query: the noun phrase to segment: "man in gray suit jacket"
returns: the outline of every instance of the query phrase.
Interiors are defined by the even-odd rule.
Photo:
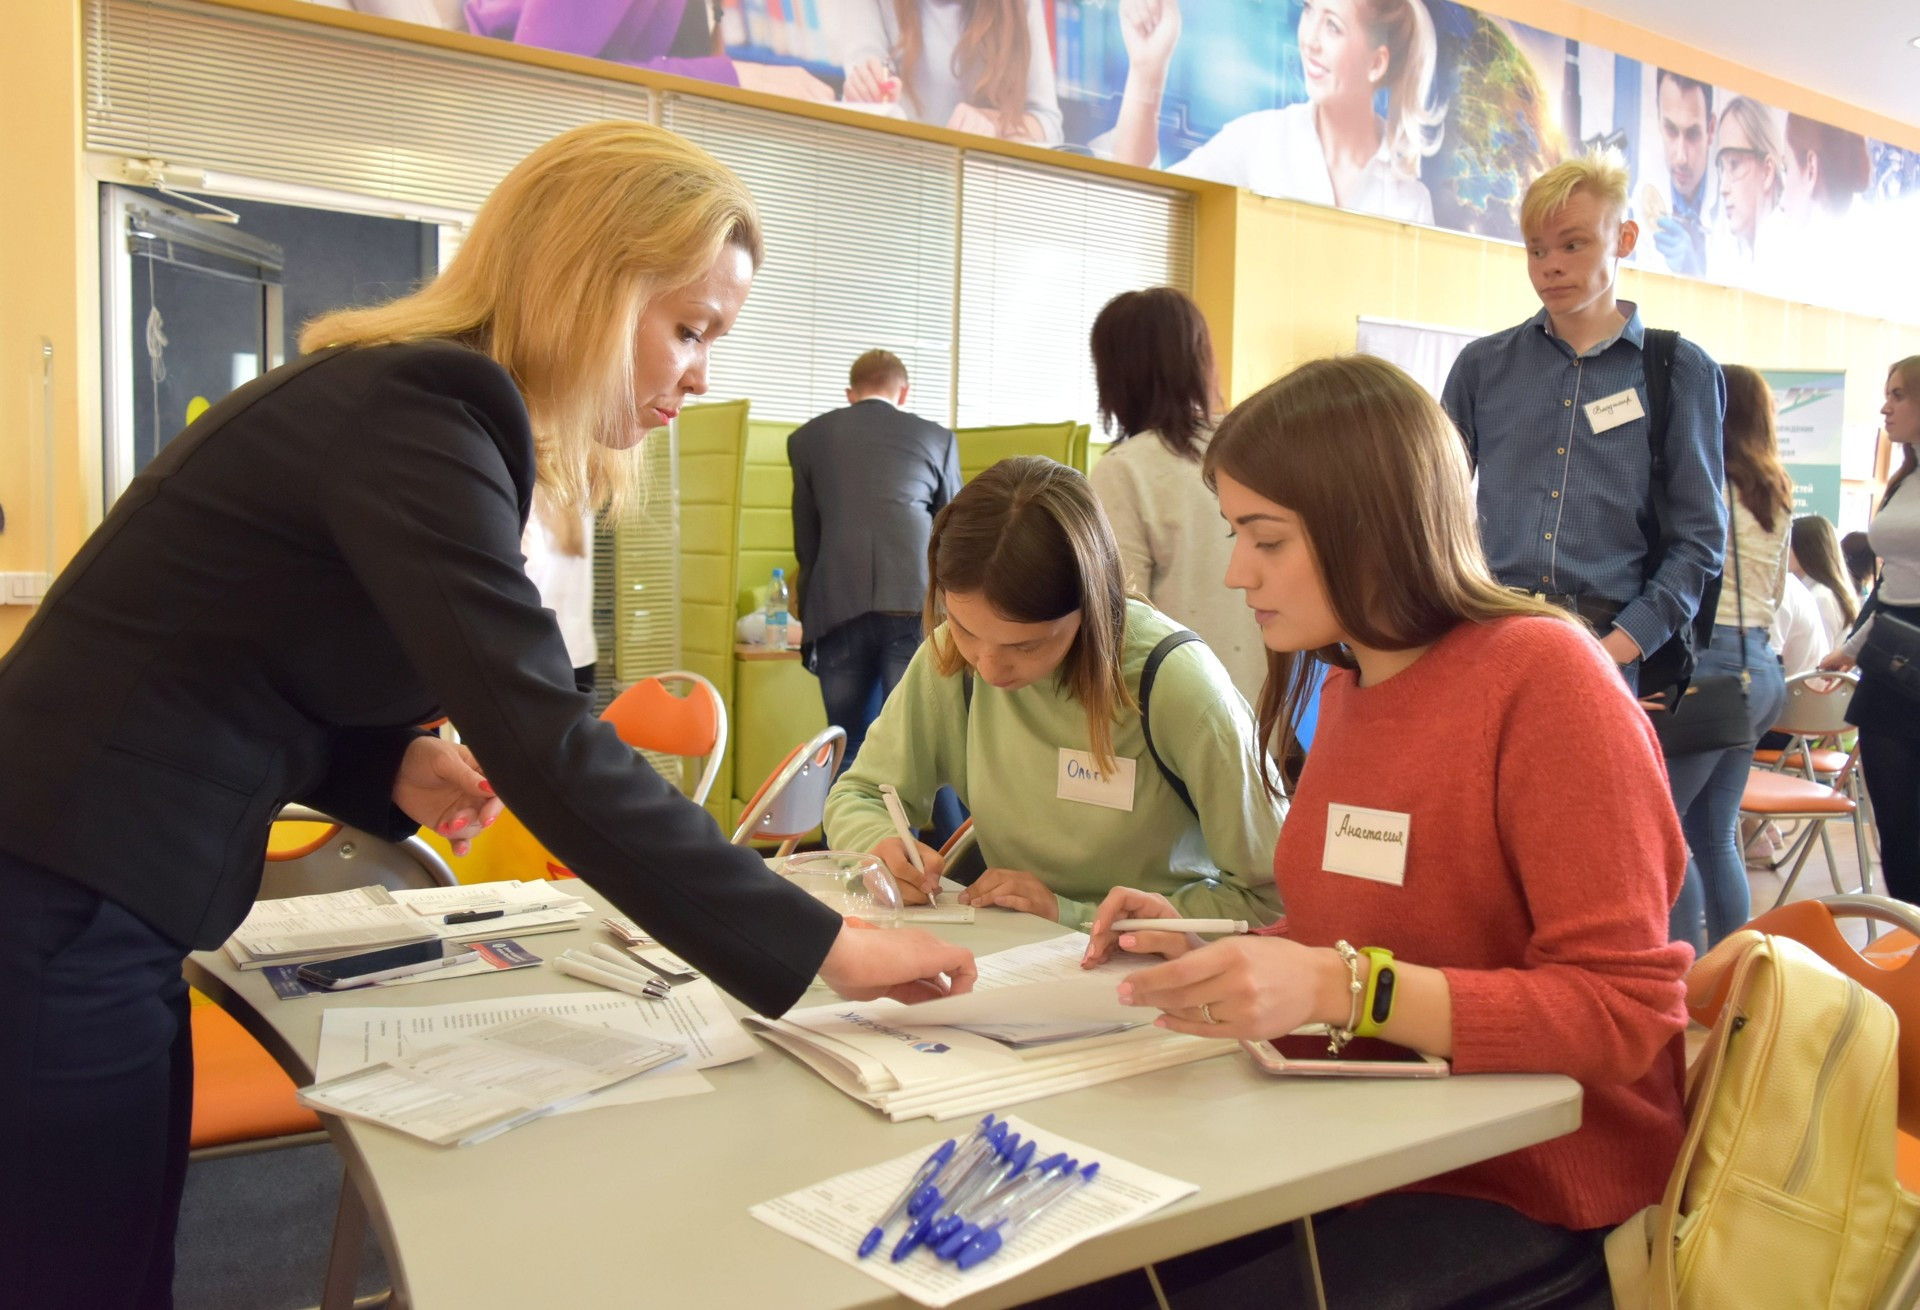
[[[819,679],[828,721],[847,731],[847,761],[854,757],[883,701],[903,675],[921,639],[921,614],[928,582],[926,555],[933,518],[958,491],[960,479],[955,436],[949,429],[904,411],[909,377],[899,357],[877,348],[859,356],[850,369],[847,406],[819,416],[793,431],[787,443],[793,478],[793,525],[799,572],[793,603],[804,624],[803,660]]]

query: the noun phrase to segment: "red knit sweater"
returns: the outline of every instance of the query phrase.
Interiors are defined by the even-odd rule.
[[[1575,1078],[1584,1088],[1583,1124],[1575,1133],[1426,1181],[1416,1188],[1495,1200],[1540,1221],[1577,1229],[1617,1224],[1660,1197],[1682,1138],[1684,980],[1692,950],[1667,940],[1668,912],[1683,878],[1686,855],[1652,728],[1597,642],[1568,624],[1545,618],[1516,618],[1486,624],[1462,623],[1399,675],[1364,690],[1353,672],[1334,670],[1327,676],[1314,743],[1275,853],[1276,878],[1288,913],[1281,931],[1307,945],[1383,946],[1407,962],[1442,968],[1452,989],[1454,1073],[1553,1072]],[[1321,866],[1331,803],[1411,815],[1401,887],[1328,872]]]

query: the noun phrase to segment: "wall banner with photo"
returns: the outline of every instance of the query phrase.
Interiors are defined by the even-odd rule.
[[[1841,464],[1845,373],[1772,370],[1761,370],[1775,398],[1776,431],[1781,457],[1794,483],[1794,515],[1819,514],[1832,522],[1841,523]]]
[[[1494,238],[1519,240],[1519,201],[1533,176],[1567,157],[1601,145],[1619,150],[1630,168],[1632,214],[1643,230],[1635,261],[1643,267],[1901,320],[1911,315],[1920,272],[1875,257],[1913,229],[1920,155],[1559,35],[1440,0],[313,0],[321,3],[921,122],[1211,178],[1267,194]]]

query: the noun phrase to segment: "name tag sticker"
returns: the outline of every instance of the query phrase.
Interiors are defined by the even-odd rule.
[[[1637,391],[1631,387],[1612,395],[1587,403],[1584,407],[1593,433],[1601,433],[1631,421],[1645,417],[1645,412]]]
[[[1323,864],[1324,870],[1397,886],[1404,884],[1410,814],[1335,804],[1329,806]]]
[[[1057,798],[1131,812],[1134,808],[1135,760],[1120,758],[1112,770],[1099,769],[1091,753],[1061,749],[1059,755]]]

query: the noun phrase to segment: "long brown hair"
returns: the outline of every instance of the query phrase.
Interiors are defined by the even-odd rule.
[[[1104,427],[1121,441],[1143,432],[1154,432],[1171,453],[1198,463],[1202,450],[1202,439],[1219,402],[1214,352],[1204,314],[1191,298],[1170,286],[1120,293],[1102,307],[1089,332],[1098,406]]]
[[[1082,625],[1057,673],[1058,685],[1085,708],[1092,754],[1102,769],[1115,767],[1111,724],[1122,711],[1137,708],[1121,672],[1126,620],[1126,591],[1117,543],[1085,476],[1043,456],[1021,456],[1000,461],[970,481],[935,517],[928,549],[929,579],[923,620],[939,673],[949,677],[961,672],[966,662],[955,645],[936,631],[944,619],[943,593],[981,595],[998,615],[1014,623],[1048,623],[1079,611]]]
[[[1033,54],[1028,32],[1025,0],[960,0],[966,12],[963,31],[955,49],[950,71],[963,87],[963,101],[990,106],[1003,135],[1020,135],[1025,116],[1030,65]],[[918,0],[894,0],[899,38],[894,54],[896,66],[905,78],[917,65],[924,52]]]
[[[1884,508],[1896,490],[1920,463],[1920,450],[1912,443],[1905,443],[1901,463],[1888,483],[1879,508]],[[1894,363],[1889,369],[1889,378],[1896,376],[1909,393],[1920,394],[1920,355],[1906,357]]]
[[[1763,375],[1747,366],[1723,365],[1728,397],[1723,432],[1726,477],[1745,506],[1766,532],[1772,533],[1782,517],[1790,515],[1793,507],[1792,481],[1779,456],[1775,425],[1775,399]]]
[[[1297,515],[1328,602],[1343,633],[1359,645],[1388,652],[1430,645],[1462,622],[1488,622],[1514,616],[1571,617],[1553,606],[1507,590],[1495,581],[1483,559],[1467,462],[1457,431],[1431,396],[1398,367],[1374,356],[1357,355],[1309,361],[1241,403],[1223,420],[1204,458],[1203,475],[1212,488],[1222,474]],[[1313,660],[1355,669],[1351,652],[1337,645],[1309,652],[1268,652],[1269,671],[1257,706],[1263,742],[1284,731],[1278,754],[1287,754],[1314,683]],[[1268,761],[1263,760],[1263,779],[1278,794]]]
[[[1845,625],[1850,629],[1858,614],[1857,596],[1842,555],[1838,533],[1833,524],[1821,515],[1809,514],[1793,520],[1790,530],[1790,548],[1795,559],[1809,578],[1823,585],[1834,595],[1842,610]]]

